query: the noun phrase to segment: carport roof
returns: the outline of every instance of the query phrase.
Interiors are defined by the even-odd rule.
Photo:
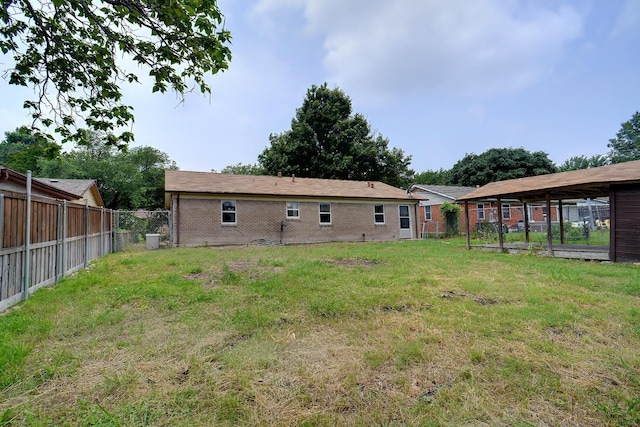
[[[468,201],[495,198],[515,198],[528,202],[545,200],[548,193],[555,200],[591,198],[608,196],[611,185],[632,184],[640,184],[640,160],[622,163],[581,170],[572,171],[508,180],[490,183],[459,198],[458,201]]]

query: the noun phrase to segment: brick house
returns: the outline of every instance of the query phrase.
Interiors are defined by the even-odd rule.
[[[165,174],[165,204],[170,209],[173,229],[172,244],[179,246],[191,246],[266,243],[304,243],[338,241],[384,241],[416,238],[418,230],[417,222],[418,198],[398,188],[379,182],[353,181],[274,176],[255,176],[167,170]]]
[[[477,189],[474,187],[431,185],[414,184],[407,190],[417,198],[422,199],[419,203],[419,229],[420,235],[443,233],[445,229],[445,221],[440,212],[441,205],[446,202],[462,205],[457,199]],[[480,223],[489,223],[496,224],[498,220],[498,208],[496,200],[485,200],[469,204],[469,223],[474,232]],[[508,230],[515,230],[522,229],[524,220],[523,204],[517,200],[502,200],[502,221]],[[546,206],[542,204],[528,205],[530,228],[538,223],[544,225],[546,220]],[[466,232],[464,213],[462,211],[459,220],[459,231]],[[553,221],[557,221],[558,214],[554,204],[551,214]]]

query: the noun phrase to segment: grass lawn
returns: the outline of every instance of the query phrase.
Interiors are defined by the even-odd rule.
[[[112,254],[54,287],[37,291],[27,302],[0,316],[0,426],[101,426],[296,425],[317,426],[424,425],[515,426],[564,425],[601,426],[640,425],[640,267],[464,250],[462,241],[424,240],[387,243],[326,244],[302,246],[180,249]]]

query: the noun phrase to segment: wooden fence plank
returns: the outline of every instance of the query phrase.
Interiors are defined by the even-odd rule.
[[[24,195],[16,193],[7,193],[2,196],[3,204],[0,213],[0,311],[20,301],[23,290],[25,274],[29,274],[31,291],[56,282],[58,278],[85,267],[91,261],[111,251],[112,233],[112,211],[80,205],[76,205],[62,201],[40,197],[31,200],[30,227],[30,252],[25,254],[25,240],[27,205]],[[66,216],[63,206],[67,208]],[[24,271],[27,266],[29,271]]]

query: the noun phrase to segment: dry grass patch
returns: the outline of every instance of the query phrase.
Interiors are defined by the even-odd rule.
[[[638,424],[636,407],[640,390],[640,270],[629,267],[463,251],[450,242],[338,244],[291,247],[258,247],[174,250],[108,255],[89,270],[63,282],[51,290],[37,292],[28,302],[0,319],[0,425],[136,426],[211,425],[341,425],[592,425],[613,426]]]

